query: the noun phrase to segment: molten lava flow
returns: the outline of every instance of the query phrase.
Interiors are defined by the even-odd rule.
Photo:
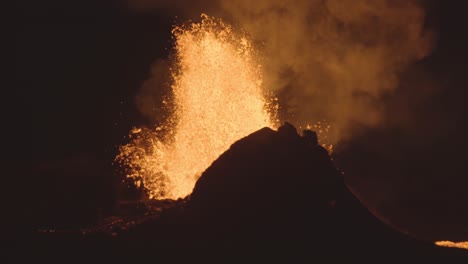
[[[176,65],[172,70],[173,78],[172,90],[175,109],[167,124],[152,130],[135,129],[131,131],[132,142],[120,148],[120,153],[115,160],[126,167],[127,177],[134,178],[138,186],[141,181],[151,197],[159,199],[166,198],[176,199],[190,194],[197,179],[206,168],[235,141],[263,127],[276,127],[276,107],[273,100],[267,100],[268,96],[262,89],[262,78],[260,65],[256,62],[254,52],[248,38],[237,32],[231,27],[218,20],[202,15],[202,22],[185,27],[178,27],[173,30],[175,41]]]
[[[449,247],[452,247],[466,249],[468,250],[468,241],[461,242],[443,241],[438,241],[434,243],[439,246]]]

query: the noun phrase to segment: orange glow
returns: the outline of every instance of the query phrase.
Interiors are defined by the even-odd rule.
[[[446,247],[453,247],[457,248],[466,249],[468,250],[468,241],[461,242],[443,241],[438,241],[434,243],[437,244],[435,245]]]
[[[120,147],[120,152],[116,159],[125,169],[127,177],[133,178],[138,185],[142,182],[150,198],[162,199],[166,198],[173,199],[184,197],[191,193],[196,181],[207,167],[237,140],[263,127],[277,128],[276,112],[277,108],[275,101],[262,89],[262,72],[249,39],[221,21],[202,15],[202,22],[192,24],[186,27],[176,27],[173,31],[176,42],[175,46],[176,64],[172,71],[173,79],[172,90],[175,109],[168,123],[153,130],[136,128],[129,133],[132,140],[129,144]]]

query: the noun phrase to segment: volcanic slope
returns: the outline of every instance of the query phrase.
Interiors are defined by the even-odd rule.
[[[398,261],[412,259],[419,260],[426,259],[453,262],[467,256],[465,251],[435,247],[432,243],[420,241],[409,237],[382,223],[356,199],[344,183],[342,174],[335,166],[326,150],[318,144],[316,132],[304,131],[302,136],[298,134],[296,128],[287,122],[276,131],[268,128],[263,128],[236,142],[205,171],[196,184],[192,194],[188,197],[184,206],[167,213],[156,223],[150,223],[139,227],[129,235],[130,244],[135,245],[143,238],[156,249],[177,249],[195,251],[203,256],[245,256],[257,258],[261,260],[274,260],[278,258],[302,260],[326,259],[331,260],[387,260]]]
[[[237,141],[204,172],[197,182],[191,195],[163,212],[159,218],[137,225],[133,228],[116,236],[90,236],[83,238],[58,240],[51,244],[54,248],[42,245],[41,255],[49,258],[50,254],[74,254],[79,260],[100,259],[133,262],[141,259],[174,263],[218,263],[247,261],[300,263],[317,261],[321,262],[368,261],[383,263],[400,263],[428,261],[432,263],[468,263],[468,251],[450,248],[443,248],[409,237],[382,223],[351,193],[345,184],[341,173],[335,166],[326,150],[318,144],[315,132],[306,130],[300,136],[292,125],[286,123],[276,131],[268,128],[261,129]]]

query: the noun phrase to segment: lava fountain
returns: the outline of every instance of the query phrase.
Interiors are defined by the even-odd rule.
[[[262,70],[249,38],[220,20],[202,15],[202,22],[174,28],[173,33],[175,41],[175,64],[172,70],[172,113],[165,124],[152,130],[136,128],[130,132],[132,141],[126,145],[122,146],[116,160],[124,169],[127,177],[133,178],[138,185],[143,184],[150,198],[161,199],[175,199],[184,197],[191,193],[196,181],[204,170],[221,154],[225,151],[237,140],[263,127],[276,128],[278,123],[276,118],[277,106],[276,102],[262,87]]]

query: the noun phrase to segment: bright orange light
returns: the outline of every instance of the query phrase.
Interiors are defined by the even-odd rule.
[[[249,39],[221,21],[202,15],[202,23],[194,23],[187,27],[178,27],[173,30],[175,39],[176,67],[172,69],[173,79],[172,90],[174,98],[175,112],[166,125],[153,130],[134,128],[130,134],[134,141],[122,146],[116,160],[127,167],[127,176],[143,183],[151,198],[161,199],[166,198],[174,199],[186,196],[192,192],[195,182],[206,168],[235,141],[263,127],[277,128],[275,103],[262,88],[262,76],[260,67]]]
[[[454,247],[458,248],[467,249],[468,251],[468,241],[461,242],[443,241],[438,241],[434,243],[437,244],[435,245],[446,247]]]

